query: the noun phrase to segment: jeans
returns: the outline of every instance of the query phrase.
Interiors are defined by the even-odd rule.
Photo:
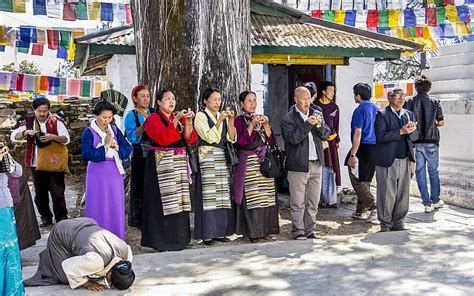
[[[429,143],[423,143],[421,144],[415,144],[416,152],[416,177],[418,186],[421,196],[423,205],[429,206],[433,203],[439,202],[440,198],[440,182],[438,169],[439,163],[439,146],[435,144]],[[426,165],[428,168],[428,172],[430,180],[430,184],[431,196],[428,192],[427,180],[426,173]]]

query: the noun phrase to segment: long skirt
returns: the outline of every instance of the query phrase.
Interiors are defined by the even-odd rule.
[[[125,198],[123,178],[119,172],[113,159],[107,159],[106,161],[98,162],[89,162],[87,169],[85,199],[85,216],[94,219],[100,227],[108,230],[124,240],[125,238]]]
[[[18,242],[13,208],[0,208],[0,295],[24,295],[24,289],[22,280],[22,276],[20,252]]]
[[[244,184],[244,197],[241,204],[236,206],[236,212],[237,226],[236,233],[251,238],[263,238],[269,235],[278,234],[279,230],[278,208],[277,203],[277,196],[275,186],[275,180],[271,178],[267,178],[262,175],[259,170],[260,166],[256,155],[252,155],[247,158],[247,166]]]
[[[144,189],[145,168],[146,162],[146,157],[137,157],[133,156],[131,162],[131,169],[130,192],[130,199],[128,219],[128,225],[132,227],[136,227],[141,228],[142,222],[143,201]]]
[[[162,197],[162,190],[159,185],[159,176],[157,176],[157,169],[156,165],[155,152],[150,150],[146,162],[144,189],[143,212],[142,234],[141,245],[146,247],[150,247],[160,251],[178,251],[184,249],[190,242],[191,234],[189,217],[189,213],[186,211],[172,214],[164,215]]]
[[[224,150],[219,148],[215,148],[208,152],[204,158],[199,160],[200,169],[195,178],[195,234],[195,239],[211,240],[209,239],[224,237],[235,233],[235,211],[230,198],[230,175],[225,160]]]
[[[327,149],[324,149],[324,153],[325,163],[326,166],[332,168],[335,173],[336,185],[337,186],[341,186],[341,177],[339,160],[336,140],[335,139],[333,140],[328,142],[329,146]]]

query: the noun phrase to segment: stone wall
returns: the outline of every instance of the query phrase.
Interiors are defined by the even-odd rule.
[[[70,142],[68,146],[70,158],[69,163],[69,167],[72,174],[80,174],[84,172],[86,163],[82,160],[80,148],[80,141],[83,130],[87,127],[90,120],[94,117],[92,113],[92,108],[95,102],[90,99],[69,99],[62,103],[52,103],[51,111],[61,116],[70,134]],[[14,102],[7,100],[0,100],[0,140],[8,145],[14,158],[21,163],[25,146],[25,142],[12,143],[10,140],[10,135],[13,130],[26,115],[33,112],[31,101],[24,101]]]

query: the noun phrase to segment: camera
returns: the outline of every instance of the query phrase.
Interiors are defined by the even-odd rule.
[[[45,136],[45,133],[44,133],[40,131],[34,134],[34,141],[35,145],[36,145],[40,148],[46,147],[47,146],[51,144],[50,142],[43,143],[40,139],[40,137]]]

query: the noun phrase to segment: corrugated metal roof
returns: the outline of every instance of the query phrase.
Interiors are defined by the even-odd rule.
[[[303,23],[296,18],[288,17],[277,17],[255,14],[251,14],[251,46],[258,46],[298,47],[328,47],[351,48],[375,48],[383,50],[407,50],[412,48],[380,41],[372,39],[367,37],[329,28],[315,24]]]

